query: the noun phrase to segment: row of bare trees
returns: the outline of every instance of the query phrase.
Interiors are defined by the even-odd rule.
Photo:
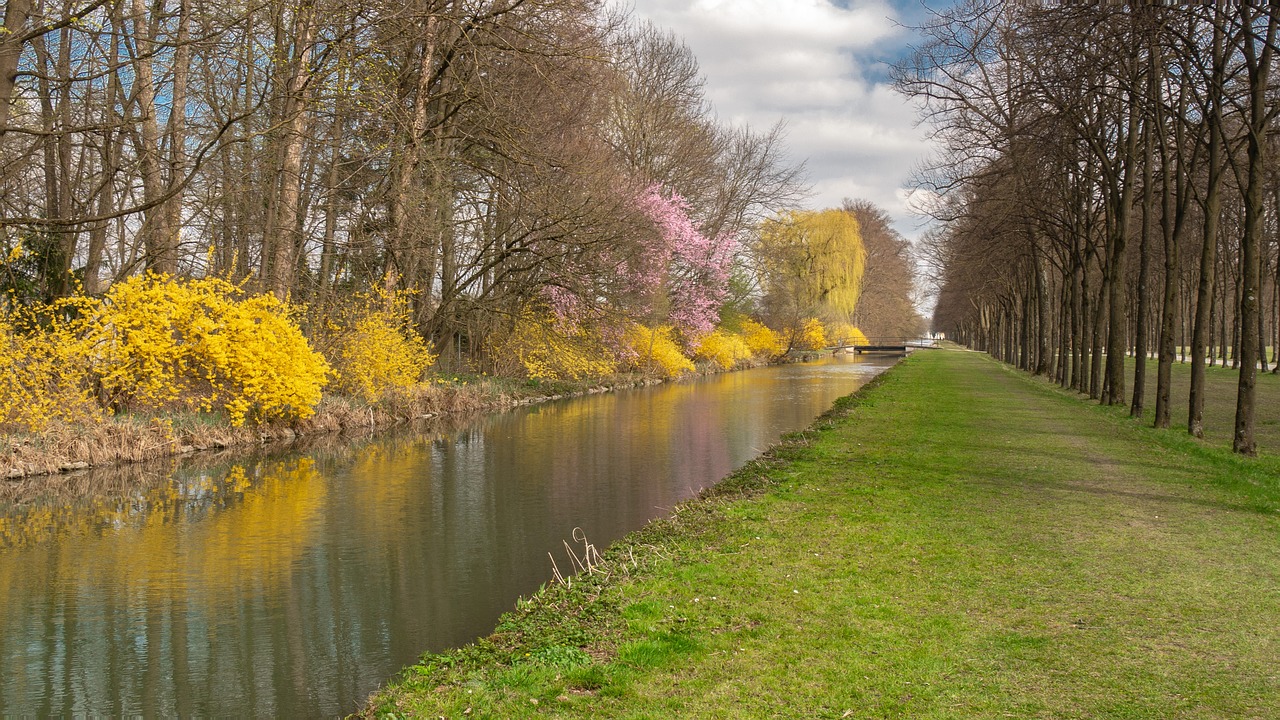
[[[617,14],[599,0],[146,0],[7,0],[0,42],[0,247],[8,258],[1,283],[18,299],[63,296],[79,282],[91,294],[143,268],[182,275],[223,274],[320,307],[356,290],[387,282],[416,292],[417,321],[442,349],[463,352],[529,297],[550,287],[573,291],[592,301],[610,302],[610,272],[652,227],[633,206],[637,190],[655,183],[684,197],[706,234],[748,234],[764,214],[795,201],[801,170],[784,162],[779,128],[764,133],[718,124],[706,101],[695,57],[674,35]]]
[[[899,88],[919,101],[945,152],[921,177],[938,198],[934,211],[944,221],[926,243],[938,284],[935,329],[1110,404],[1131,403],[1131,414],[1141,416],[1152,403],[1157,427],[1171,425],[1171,366],[1187,358],[1192,368],[1187,429],[1202,436],[1206,365],[1219,361],[1240,369],[1233,449],[1253,455],[1256,373],[1277,366],[1267,347],[1280,348],[1277,285],[1280,227],[1280,176],[1274,164],[1277,79],[1273,70],[1280,3],[1268,0],[1227,3],[1069,3],[968,0],[932,19],[913,58],[896,72]],[[1156,358],[1156,398],[1143,396],[1149,356]],[[1133,355],[1137,367],[1131,394],[1126,386],[1125,355]]]

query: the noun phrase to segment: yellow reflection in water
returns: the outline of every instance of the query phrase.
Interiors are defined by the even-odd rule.
[[[199,595],[217,602],[219,591],[230,590],[251,576],[258,583],[274,583],[287,573],[291,563],[309,544],[326,497],[326,487],[310,457],[249,467],[237,465],[221,475],[201,474],[118,497],[100,497],[76,506],[37,505],[18,515],[0,518],[0,538],[11,560],[0,564],[0,602],[9,600],[5,594],[19,579],[14,573],[30,574],[37,567],[46,582],[66,588],[88,583],[188,593],[192,584],[200,585]],[[24,562],[14,562],[17,551],[25,555]]]
[[[156,540],[172,539],[180,555],[173,560],[195,570],[205,592],[234,589],[249,580],[266,586],[285,580],[293,562],[308,547],[319,524],[315,517],[322,511],[328,486],[319,475],[311,457],[257,467],[258,477],[252,479],[243,467],[236,466],[227,477],[230,488],[244,488],[242,501],[228,510],[216,513],[191,527],[184,537],[175,536],[172,528]],[[218,602],[218,596],[204,595],[207,600]]]

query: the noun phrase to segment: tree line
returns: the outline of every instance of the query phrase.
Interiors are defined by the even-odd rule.
[[[934,198],[930,211],[943,221],[924,243],[936,282],[935,330],[1111,405],[1129,404],[1131,415],[1142,416],[1152,403],[1155,426],[1171,426],[1171,366],[1182,359],[1192,364],[1187,431],[1202,437],[1206,366],[1219,362],[1240,370],[1233,447],[1239,453],[1254,454],[1256,373],[1279,368],[1280,173],[1274,167],[1277,83],[1274,70],[1280,3],[1256,0],[1234,3],[1079,3],[967,0],[931,18],[911,59],[894,71],[899,89],[919,102],[923,119],[933,124],[942,153],[920,173],[921,186]],[[1143,396],[1149,357],[1155,359],[1156,398]],[[1126,386],[1125,357],[1132,354],[1136,368],[1132,389]]]
[[[677,36],[593,0],[428,0],[352,3],[331,0],[8,0],[0,40],[0,278],[8,307],[84,292],[93,296],[144,270],[176,277],[218,277],[322,311],[373,287],[411,297],[414,327],[434,344],[442,364],[488,365],[486,339],[508,335],[531,303],[576,320],[593,311],[651,325],[684,320],[701,333],[716,312],[768,314],[759,235],[764,220],[798,204],[807,190],[802,167],[786,160],[782,125],[764,131],[719,122],[706,98],[696,58]],[[911,262],[880,210],[864,203],[855,208],[885,238],[873,267],[900,274]],[[919,324],[898,276],[867,297],[896,313],[887,324]]]

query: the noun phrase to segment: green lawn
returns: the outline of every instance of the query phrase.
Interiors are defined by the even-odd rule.
[[[1158,432],[973,353],[950,351],[916,354],[857,396],[844,400],[809,432],[791,438],[707,495],[608,549],[602,572],[523,600],[491,637],[459,651],[428,657],[370,703],[369,713],[458,717],[561,717],[1280,718],[1280,465],[1271,457],[1244,459],[1176,432]]]
[[[1218,366],[1206,368],[1205,440],[1212,444],[1230,447],[1233,435],[1238,381],[1238,371]],[[1255,432],[1256,440],[1261,452],[1280,456],[1280,375],[1260,372],[1257,377],[1257,408]],[[1176,363],[1172,364],[1171,427],[1185,432],[1187,423],[1190,364]],[[1147,360],[1144,404],[1147,421],[1154,417],[1157,361],[1153,358]],[[1126,358],[1126,367],[1129,373],[1126,388],[1132,400],[1134,362],[1133,358]]]

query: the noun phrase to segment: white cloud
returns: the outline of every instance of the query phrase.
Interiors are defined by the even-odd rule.
[[[884,69],[876,66],[877,58],[896,56],[912,38],[895,23],[895,9],[884,2],[853,0],[842,7],[825,0],[633,0],[634,13],[682,36],[697,57],[707,80],[707,94],[721,119],[765,130],[781,119],[788,125],[788,146],[795,161],[806,161],[814,188],[812,207],[836,207],[845,196],[874,200],[892,215],[898,230],[909,237],[916,235],[917,220],[907,208],[907,187],[912,169],[929,150],[923,130],[914,127],[915,114],[908,102],[883,82]]]

